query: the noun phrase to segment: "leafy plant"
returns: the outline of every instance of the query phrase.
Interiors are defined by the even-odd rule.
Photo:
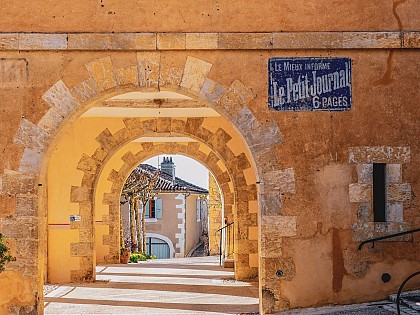
[[[130,259],[129,262],[136,263],[139,261],[145,261],[149,259],[154,259],[158,258],[154,255],[150,255],[146,253],[133,253],[130,255]]]
[[[3,236],[0,232],[0,272],[4,271],[5,269],[5,264],[8,262],[14,261],[17,259],[9,254],[9,247],[4,243],[3,238]]]

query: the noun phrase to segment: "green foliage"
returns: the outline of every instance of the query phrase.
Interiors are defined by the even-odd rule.
[[[0,272],[4,271],[5,269],[5,265],[7,262],[14,261],[17,259],[9,254],[9,249],[5,243],[3,241],[3,236],[0,232]]]
[[[139,261],[145,261],[149,259],[154,259],[158,258],[154,255],[150,255],[146,253],[131,253],[130,257],[129,262],[136,263]]]

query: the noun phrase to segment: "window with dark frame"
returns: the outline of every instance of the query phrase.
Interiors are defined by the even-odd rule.
[[[386,222],[386,163],[374,163],[373,166],[373,206],[374,222]]]

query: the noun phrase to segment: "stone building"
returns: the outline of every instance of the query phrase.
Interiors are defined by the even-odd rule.
[[[50,2],[3,1],[0,11],[0,145],[0,232],[7,236],[16,259],[0,277],[0,309],[5,314],[43,313],[43,283],[48,279],[57,281],[92,281],[95,277],[95,242],[106,250],[105,260],[111,262],[119,258],[119,196],[125,180],[134,167],[153,155],[181,153],[202,162],[214,176],[223,194],[225,215],[236,224],[235,275],[238,280],[259,279],[261,313],[267,313],[292,308],[380,299],[397,289],[403,279],[420,268],[419,234],[411,234],[358,248],[360,241],[419,227],[420,163],[419,90],[420,9],[418,0],[290,1],[225,1],[94,1]],[[390,282],[381,281],[384,273],[391,275]]]
[[[200,239],[206,231],[207,227],[207,216],[206,203],[208,192],[206,189],[202,188],[175,176],[175,165],[171,158],[164,158],[160,165],[161,171],[158,182],[159,193],[146,204],[145,215],[147,246],[147,253],[153,254],[159,258],[163,258],[186,257],[201,242]],[[121,207],[124,232],[127,240],[129,239],[130,231],[128,202]],[[141,164],[139,167],[153,175],[158,170],[154,167],[147,164]],[[142,212],[143,205],[139,201],[139,211]],[[98,250],[97,253],[97,262],[100,262],[98,258]],[[105,247],[103,252],[106,253]]]

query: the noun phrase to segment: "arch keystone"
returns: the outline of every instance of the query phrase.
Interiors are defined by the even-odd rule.
[[[142,52],[137,54],[138,76],[139,87],[148,89],[153,90],[157,90],[159,86],[160,61],[160,52]]]

